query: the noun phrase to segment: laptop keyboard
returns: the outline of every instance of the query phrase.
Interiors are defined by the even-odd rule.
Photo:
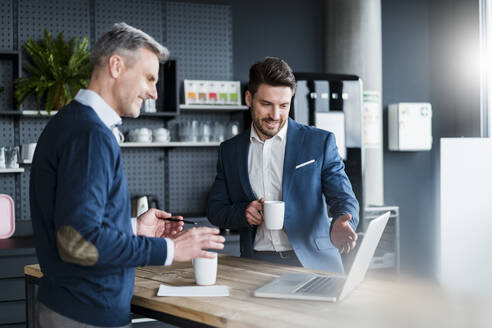
[[[327,290],[332,287],[333,283],[334,283],[334,279],[330,277],[326,277],[320,276],[311,280],[305,284],[295,291],[295,293],[304,293],[302,294],[309,293],[307,294],[314,293],[318,293]]]

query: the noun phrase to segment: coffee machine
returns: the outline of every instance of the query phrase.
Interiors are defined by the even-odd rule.
[[[353,75],[318,73],[294,73],[297,82],[297,86],[291,109],[290,116],[298,122],[304,124],[317,127],[334,133],[340,155],[344,161],[346,173],[351,183],[356,197],[359,202],[361,210],[359,216],[362,222],[364,205],[363,187],[364,165],[363,137],[362,88],[362,80],[357,76]]]

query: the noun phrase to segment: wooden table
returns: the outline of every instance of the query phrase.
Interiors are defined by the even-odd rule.
[[[230,286],[230,297],[157,297],[156,293],[161,283],[178,286],[194,285],[194,277],[191,263],[177,263],[169,267],[144,267],[136,269],[135,289],[132,301],[132,312],[181,326],[197,327],[202,326],[227,327],[435,327],[492,327],[491,299],[487,297],[467,296],[450,294],[429,283],[413,281],[387,281],[368,278],[342,302],[336,303],[259,298],[253,297],[253,291],[282,274],[288,272],[308,272],[327,273],[308,269],[284,266],[219,254],[219,262],[217,284]],[[32,291],[32,284],[42,276],[38,265],[25,266],[26,288]],[[28,303],[32,303],[33,293],[28,294]]]

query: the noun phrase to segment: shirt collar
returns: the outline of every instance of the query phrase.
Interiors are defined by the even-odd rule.
[[[105,100],[97,93],[91,90],[85,89],[80,89],[74,99],[84,105],[92,108],[96,113],[101,120],[107,127],[111,129],[116,126],[121,125],[122,121],[121,117],[117,114],[113,108],[107,104]]]
[[[282,142],[286,136],[287,132],[288,124],[288,118],[287,121],[284,125],[279,131],[273,138],[279,138]],[[251,142],[254,138],[255,139],[258,141],[263,143],[263,142],[258,135],[255,128],[254,127],[252,122],[250,132],[250,140]]]

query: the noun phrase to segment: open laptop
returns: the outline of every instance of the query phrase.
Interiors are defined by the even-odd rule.
[[[276,279],[258,289],[254,292],[254,296],[261,297],[290,299],[317,300],[336,302],[341,300],[351,292],[364,278],[390,215],[390,211],[372,220],[369,224],[356,254],[351,268],[347,276],[325,276],[306,273],[291,273],[282,275]]]

